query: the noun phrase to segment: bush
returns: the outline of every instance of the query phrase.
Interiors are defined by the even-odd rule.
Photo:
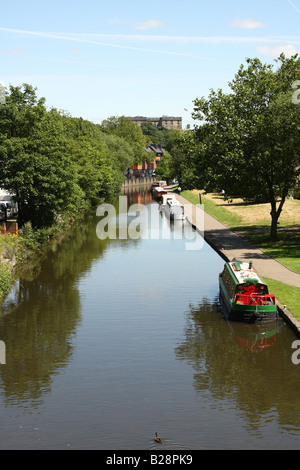
[[[295,188],[293,192],[293,197],[296,199],[300,199],[300,184],[298,184]]]
[[[0,298],[8,294],[9,291],[13,280],[12,274],[10,269],[9,266],[5,265],[0,265]]]

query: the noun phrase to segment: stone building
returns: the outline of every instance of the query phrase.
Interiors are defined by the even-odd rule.
[[[134,122],[140,126],[144,122],[151,122],[154,126],[159,127],[164,127],[170,129],[182,129],[182,117],[165,116],[159,117],[149,117],[138,116],[134,117],[129,117],[127,118]]]

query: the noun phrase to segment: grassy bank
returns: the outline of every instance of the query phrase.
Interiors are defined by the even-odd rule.
[[[0,303],[8,293],[14,281],[14,275],[31,271],[39,272],[37,268],[41,258],[48,252],[49,248],[58,244],[71,233],[72,228],[75,221],[80,219],[80,214],[77,219],[74,218],[63,221],[63,220],[58,221],[52,226],[45,229],[33,230],[30,223],[25,224],[19,235],[4,234],[0,235]]]
[[[269,242],[270,216],[270,208],[269,204],[256,204],[246,203],[241,199],[236,198],[228,202],[217,194],[213,193],[204,195],[202,191],[195,190],[193,191],[183,191],[181,195],[194,204],[200,204],[200,199],[199,194],[201,194],[201,201],[206,212],[224,224],[232,230],[238,232],[264,251],[290,269],[296,272],[300,273],[300,200],[287,200],[284,207],[280,221],[278,236],[277,242]],[[300,293],[300,289],[266,278],[271,290],[282,304],[286,305],[296,318],[300,320],[300,307],[299,303]]]
[[[300,289],[295,287],[290,286],[272,279],[264,277],[264,279],[267,283],[271,292],[275,294],[276,297],[282,305],[286,305],[289,311],[300,321],[300,306],[299,302],[300,294]]]

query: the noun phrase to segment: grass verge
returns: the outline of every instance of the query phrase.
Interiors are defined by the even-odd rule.
[[[300,321],[300,306],[299,302],[300,294],[300,289],[296,287],[293,287],[269,278],[264,277],[265,282],[268,284],[269,290],[271,293],[275,295],[278,300],[281,304],[286,305],[287,309]]]
[[[217,205],[212,201],[201,194],[201,202],[204,206],[206,212],[221,222],[229,227],[242,226],[242,219],[238,216],[229,212],[226,208]],[[197,191],[184,191],[180,194],[192,203],[195,204],[200,204],[200,197]]]

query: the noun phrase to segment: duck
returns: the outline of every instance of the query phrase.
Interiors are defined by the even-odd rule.
[[[157,432],[156,431],[154,441],[158,443],[162,443],[163,441],[163,439],[159,437]]]

